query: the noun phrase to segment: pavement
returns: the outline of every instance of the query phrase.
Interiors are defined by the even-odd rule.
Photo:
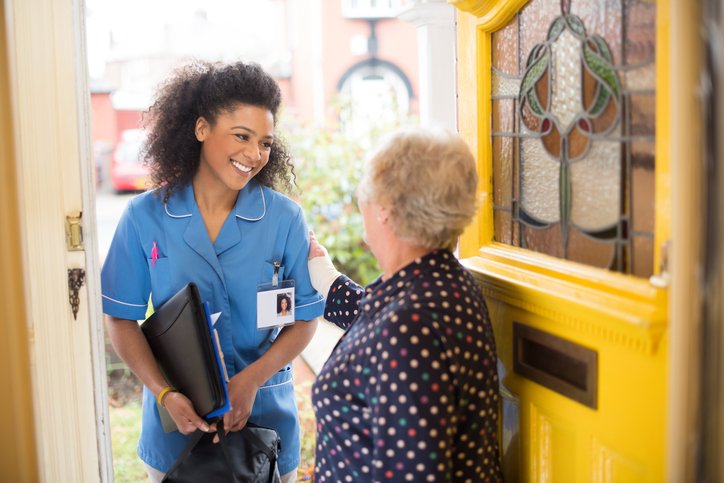
[[[308,364],[310,368],[315,374],[319,373],[324,363],[331,353],[344,331],[328,321],[321,319],[316,332],[311,342],[301,354],[302,359]]]

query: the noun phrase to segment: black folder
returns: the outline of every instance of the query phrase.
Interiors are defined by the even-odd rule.
[[[209,419],[222,414],[229,409],[226,382],[223,373],[220,350],[216,345],[217,341],[212,335],[212,330],[208,312],[201,300],[197,286],[193,283],[189,283],[161,306],[145,321],[141,324],[141,329],[147,340],[159,367],[169,384],[190,399],[197,413]],[[170,430],[164,423],[165,429]]]

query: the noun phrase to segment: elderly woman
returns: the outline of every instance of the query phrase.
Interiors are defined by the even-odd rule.
[[[501,480],[497,434],[498,385],[495,344],[486,306],[476,281],[452,254],[457,238],[475,214],[477,177],[474,159],[466,143],[454,134],[416,129],[395,133],[371,156],[358,189],[359,207],[363,217],[365,239],[384,273],[365,289],[336,271],[324,248],[312,237],[309,263],[313,286],[326,297],[325,318],[346,330],[313,385],[312,398],[318,423],[315,481],[476,482]]]

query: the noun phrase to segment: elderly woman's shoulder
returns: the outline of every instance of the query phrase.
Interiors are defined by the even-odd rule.
[[[419,275],[412,280],[408,289],[411,296],[422,298],[429,301],[426,308],[430,310],[439,312],[454,309],[459,306],[465,309],[469,306],[481,305],[483,299],[481,286],[474,275],[465,267],[459,261],[453,254],[444,252],[440,255],[429,259],[429,265],[421,268]]]
[[[422,268],[426,272],[416,283],[425,283],[426,279],[430,277],[436,280],[436,285],[440,286],[440,282],[444,285],[448,285],[462,282],[469,284],[477,285],[477,281],[475,277],[458,259],[453,253],[447,250],[441,249],[432,254],[422,261]]]

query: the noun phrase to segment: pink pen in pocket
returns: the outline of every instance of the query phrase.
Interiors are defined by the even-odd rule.
[[[157,243],[158,242],[154,241],[153,246],[151,250],[151,257],[153,266],[155,266],[158,258],[158,250]]]

